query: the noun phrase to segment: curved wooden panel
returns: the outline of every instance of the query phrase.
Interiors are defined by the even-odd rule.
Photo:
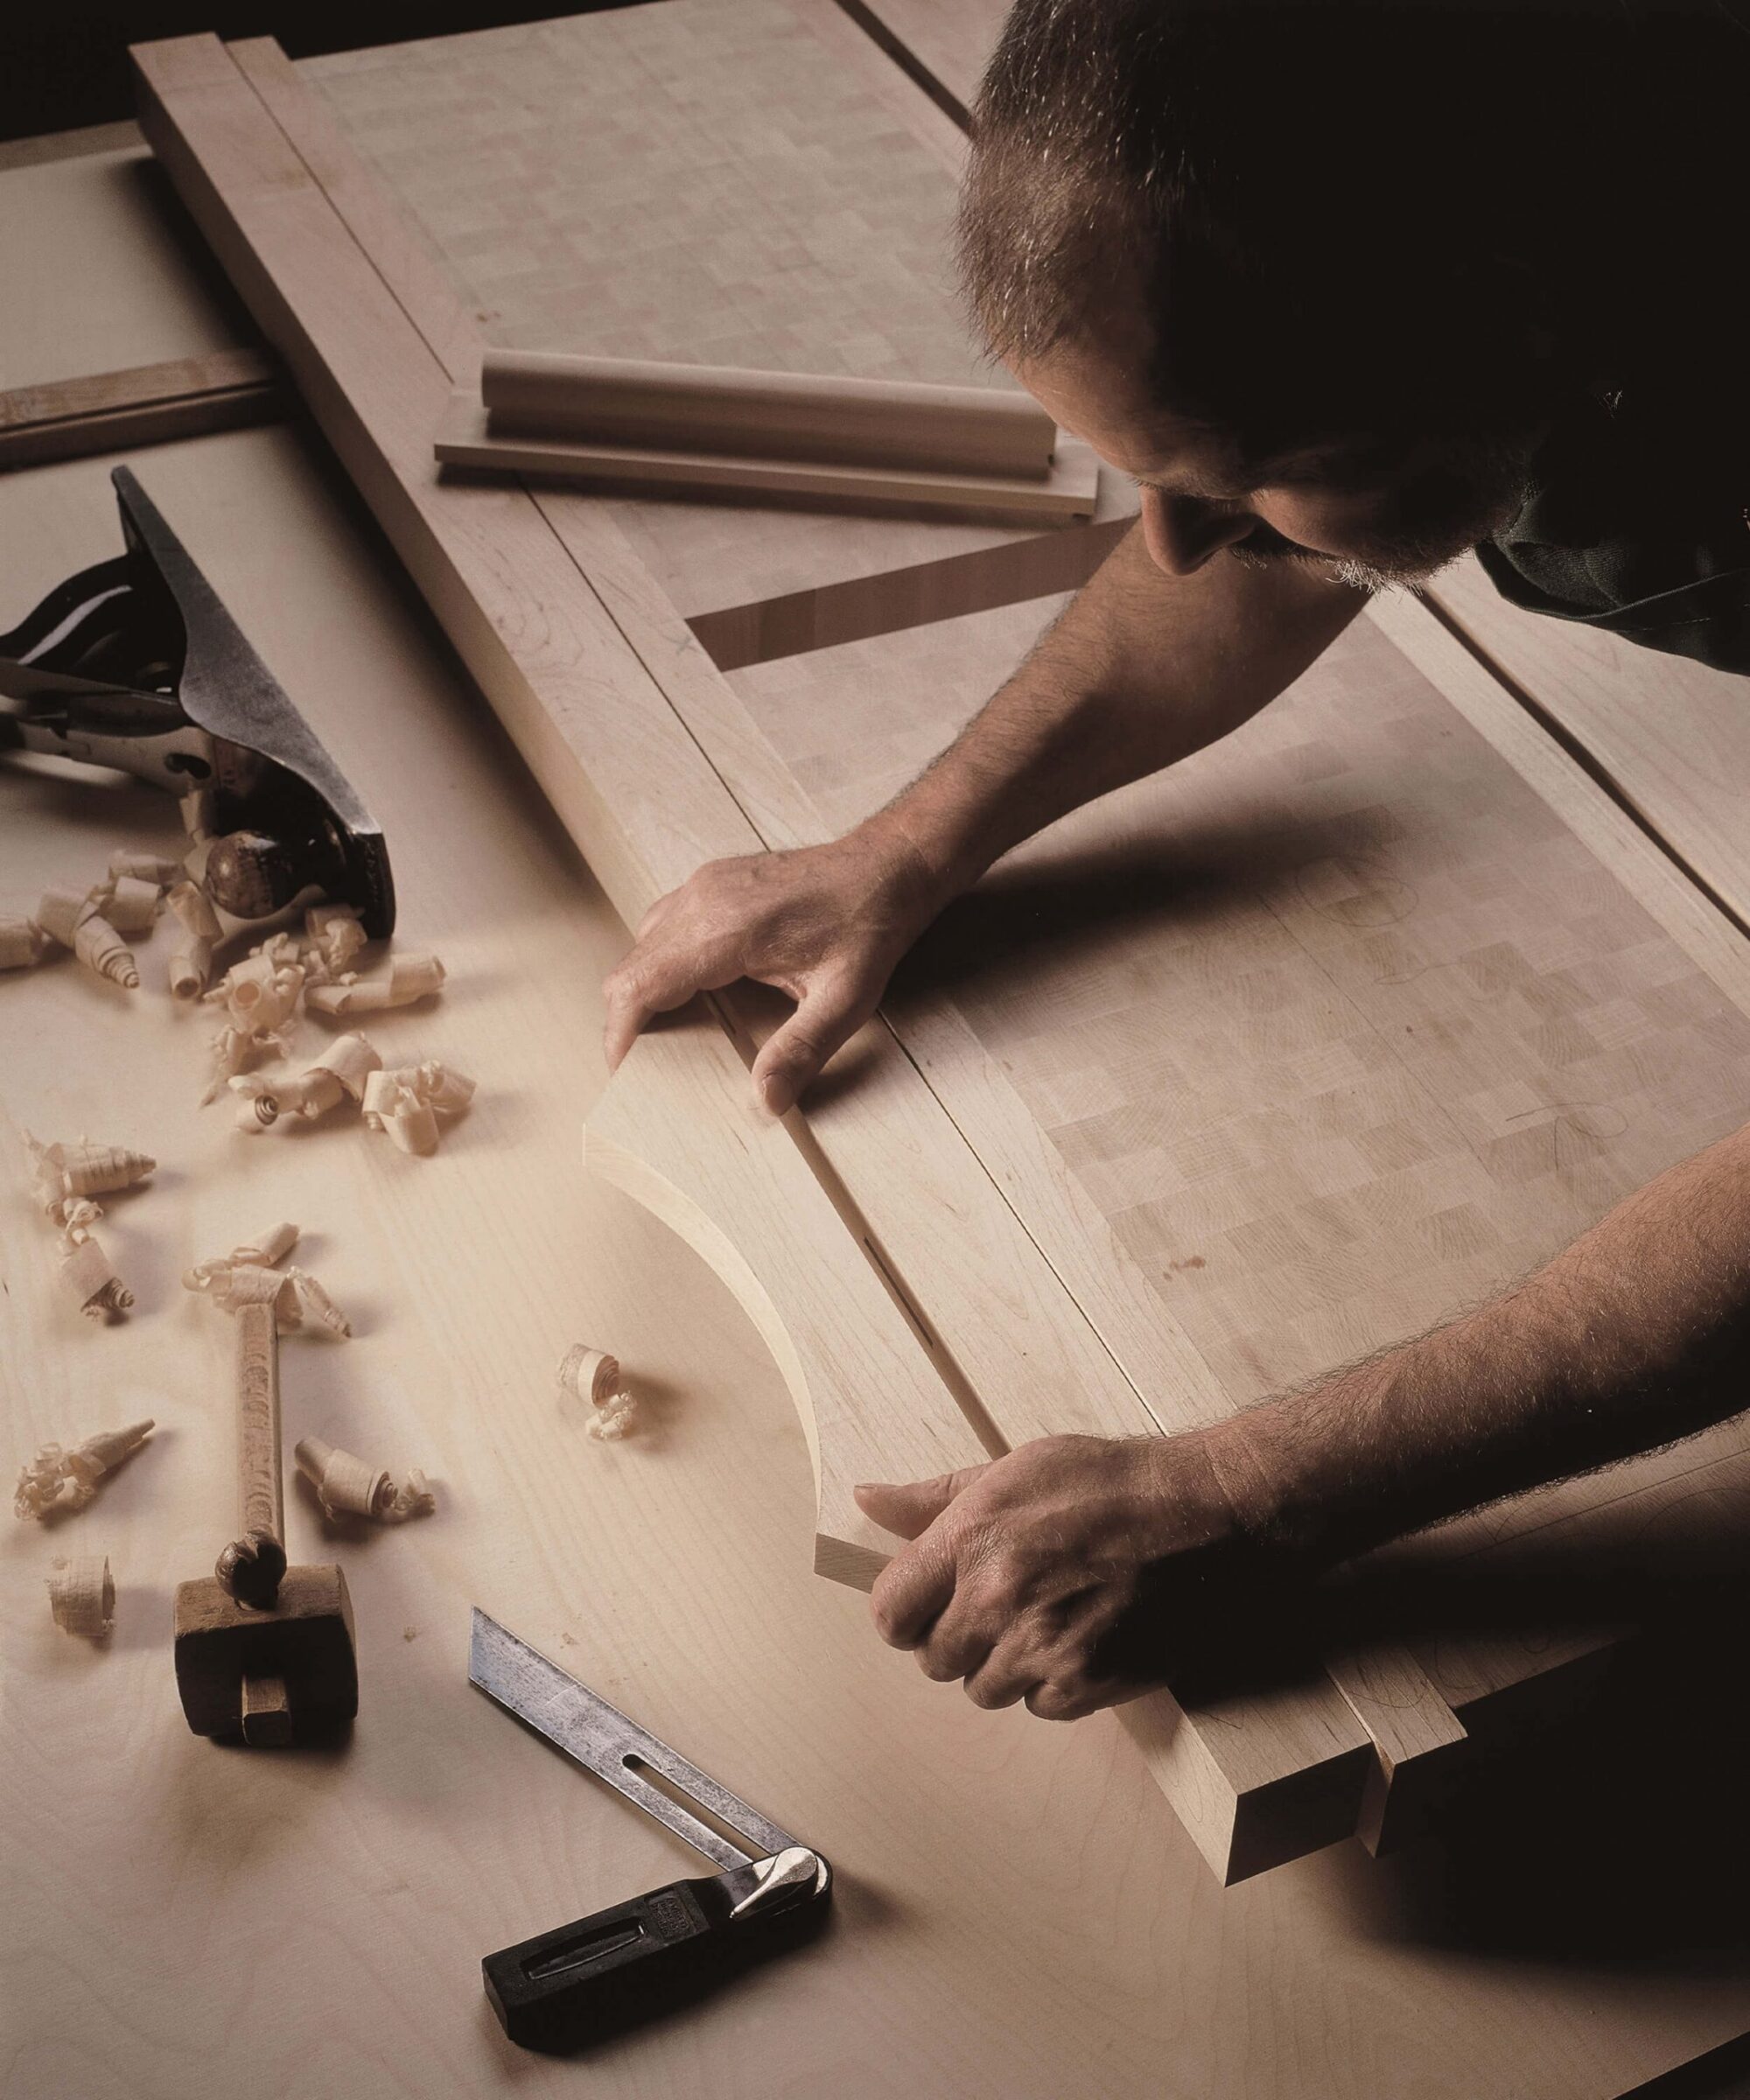
[[[733,1292],[772,1352],[796,1406],[809,1447],[817,1493],[816,1572],[866,1591],[890,1557],[894,1542],[861,1515],[850,1491],[859,1480],[927,1478],[989,1457],[928,1358],[923,1344],[865,1252],[864,1236],[846,1225],[783,1125],[758,1110],[736,1049],[708,1013],[697,1008],[681,1025],[640,1038],[588,1119],[583,1147],[588,1169],[623,1189],[688,1242]]]

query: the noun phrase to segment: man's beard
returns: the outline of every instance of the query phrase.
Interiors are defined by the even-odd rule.
[[[1474,439],[1443,450],[1437,462],[1414,476],[1392,499],[1399,515],[1381,527],[1355,554],[1341,556],[1301,546],[1262,521],[1227,550],[1241,566],[1262,570],[1285,558],[1323,571],[1368,594],[1398,589],[1418,589],[1513,521],[1533,493],[1530,466],[1536,435],[1521,435],[1509,439]]]

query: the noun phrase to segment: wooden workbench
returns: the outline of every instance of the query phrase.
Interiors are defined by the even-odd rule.
[[[162,1162],[153,1186],[114,1206],[111,1240],[140,1297],[125,1326],[88,1328],[54,1296],[46,1230],[17,1184],[0,1203],[0,1395],[19,1459],[41,1441],[152,1412],[160,1435],[90,1508],[48,1535],[16,1524],[5,1537],[4,2086],[17,2100],[571,2090],[632,2094],[1346,2096],[1622,2094],[1750,2027],[1750,1998],[1729,1904],[1695,1900],[1698,1855],[1729,1881],[1745,1846],[1684,1752],[1697,1791],[1635,1811],[1523,1782],[1519,1819],[1383,1866],[1348,1846],[1222,1894],[1109,1716],[1068,1729],[975,1712],[873,1641],[862,1601],[809,1574],[812,1483],[789,1401],[747,1321],[692,1255],[574,1165],[578,1120],[600,1085],[598,981],[626,936],[314,438],[296,424],[157,448],[136,460],[147,486],[386,825],[402,892],[403,937],[451,964],[445,998],[374,1028],[385,1046],[450,1058],[480,1078],[479,1103],[432,1161],[410,1160],[350,1128],[249,1144],[195,1106],[204,1029],[155,989],[160,933],[130,1002],[62,963],[0,988],[7,1124],[138,1144]],[[572,2069],[510,2050],[477,1992],[481,1952],[683,1870],[688,1855],[486,1706],[464,1681],[467,1606],[477,1600],[833,1858],[840,1876],[836,1922],[822,1944],[684,2019]],[[358,1604],[365,1705],[347,1749],[252,1759],[188,1736],[169,1676],[170,1592],[206,1565],[231,1513],[227,1336],[177,1284],[184,1266],[285,1214],[306,1226],[311,1264],[355,1319],[351,1345],[285,1345],[288,1432],[324,1434],[435,1476],[438,1515],[368,1540],[329,1535],[302,1491],[290,1496],[294,1558],[343,1558]],[[113,844],[170,838],[152,797],[7,769],[0,901],[98,867]],[[0,576],[15,610],[116,542],[104,459],[0,479]],[[0,226],[27,174],[38,256],[108,242],[130,257],[165,207],[137,156],[122,153],[98,184],[81,160],[0,174]],[[39,266],[40,299],[0,319],[0,376],[8,386],[102,370],[130,312],[73,308],[67,278]],[[618,1349],[653,1405],[654,1433],[620,1448],[590,1443],[552,1387],[564,1347],[583,1338]],[[96,1550],[114,1557],[122,1602],[108,1648],[88,1653],[49,1628],[41,1582],[52,1553]],[[178,241],[153,258],[167,334],[140,357],[192,354],[236,340]]]

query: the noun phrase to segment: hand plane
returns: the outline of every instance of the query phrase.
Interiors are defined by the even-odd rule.
[[[37,752],[127,771],[178,796],[190,835],[205,848],[200,879],[214,905],[245,922],[268,918],[312,893],[356,906],[368,938],[385,938],[394,928],[394,890],[383,837],[359,797],[269,670],[131,472],[114,470],[125,552],[68,578],[0,640],[0,748]]]

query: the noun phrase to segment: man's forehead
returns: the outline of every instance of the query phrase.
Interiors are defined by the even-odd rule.
[[[1401,472],[1420,448],[1401,434],[1395,440],[1382,431],[1345,430],[1265,452],[1248,449],[1236,437],[1163,407],[1155,396],[1148,357],[1122,335],[1116,344],[1088,336],[1065,341],[1033,359],[1012,363],[1015,375],[1068,432],[1087,441],[1106,461],[1140,481],[1217,501],[1239,500],[1265,486],[1324,480],[1354,482]]]
[[[1085,340],[1062,343],[1034,359],[1015,361],[1011,369],[1065,430],[1086,441],[1112,465],[1144,481],[1171,478],[1214,499],[1244,494],[1242,463],[1236,448],[1209,430],[1162,408],[1152,396],[1145,360],[1135,351],[1118,351]]]

